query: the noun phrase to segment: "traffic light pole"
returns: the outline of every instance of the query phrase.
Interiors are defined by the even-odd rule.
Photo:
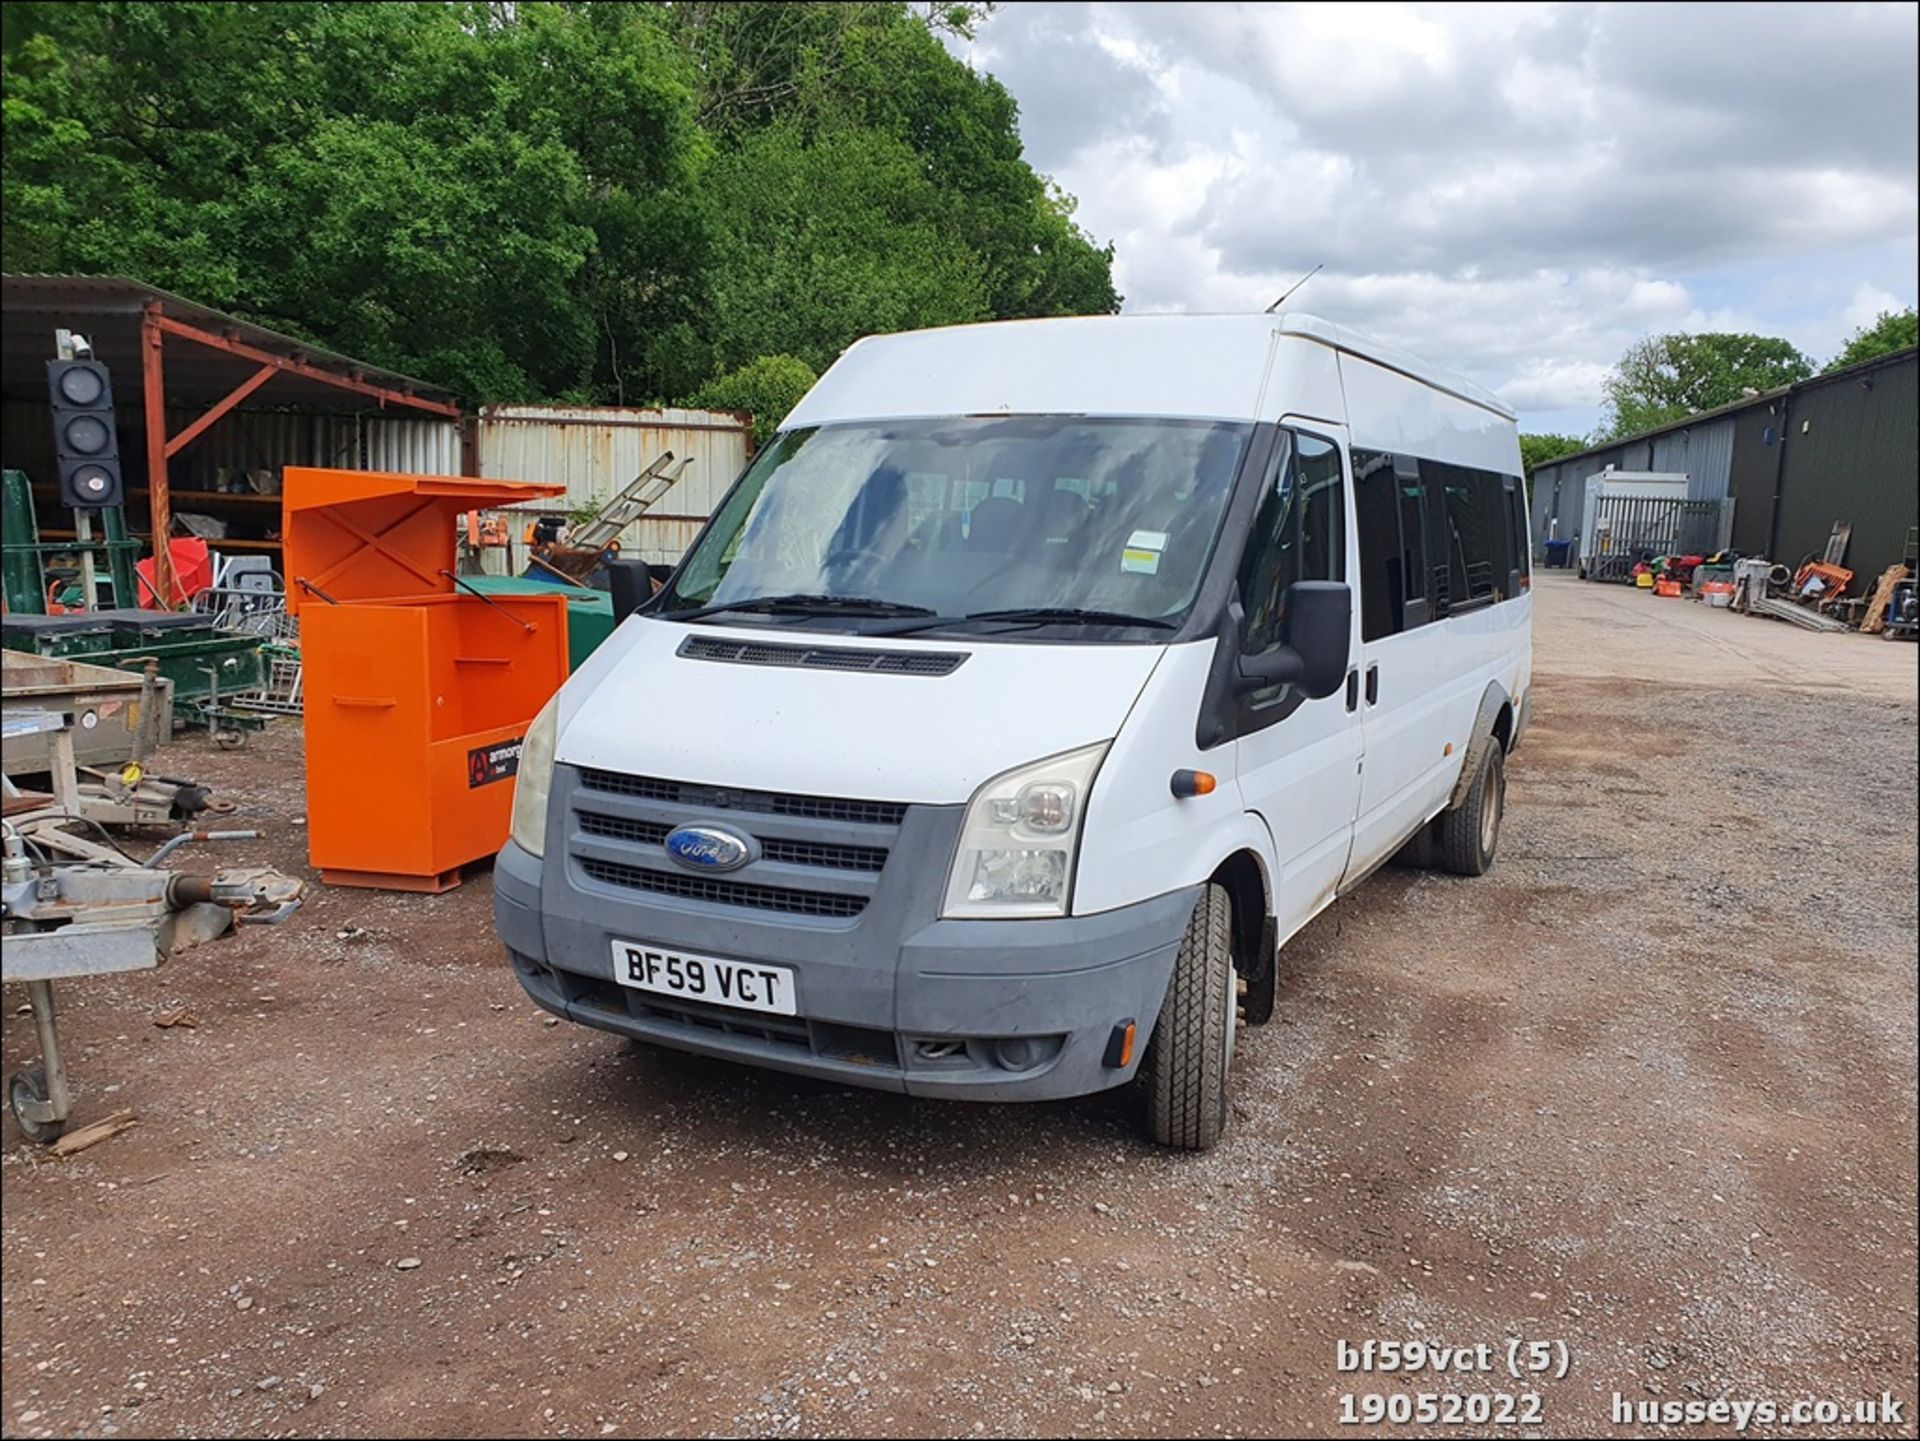
[[[74,512],[75,538],[79,550],[82,593],[82,610],[89,612],[97,609],[96,575],[93,548],[92,511],[86,508],[76,508]]]

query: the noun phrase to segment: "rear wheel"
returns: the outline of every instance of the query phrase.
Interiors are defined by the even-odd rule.
[[[1483,876],[1494,863],[1504,811],[1504,747],[1493,737],[1470,790],[1458,806],[1442,813],[1438,820],[1435,838],[1442,868],[1463,876]]]
[[[1224,1131],[1227,1112],[1227,1087],[1236,1030],[1237,988],[1232,956],[1232,902],[1225,887],[1209,883],[1194,909],[1144,1063],[1148,1132],[1157,1143],[1178,1149],[1203,1150],[1213,1147]]]

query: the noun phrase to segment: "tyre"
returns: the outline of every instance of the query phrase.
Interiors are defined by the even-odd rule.
[[[1227,1114],[1227,1084],[1234,1045],[1237,988],[1232,956],[1232,902],[1225,887],[1209,883],[1194,908],[1143,1065],[1148,1133],[1157,1144],[1193,1151],[1210,1149],[1222,1136]]]
[[[1435,840],[1440,867],[1461,876],[1483,876],[1494,863],[1504,811],[1504,750],[1496,737],[1489,746],[1470,790],[1458,806],[1442,813],[1436,824]]]

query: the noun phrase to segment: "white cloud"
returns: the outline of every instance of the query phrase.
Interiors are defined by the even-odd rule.
[[[1842,319],[1850,331],[1872,325],[1882,314],[1903,309],[1909,304],[1890,292],[1871,285],[1861,285],[1856,290],[1852,299],[1843,313]]]
[[[1916,186],[1916,8],[1910,5],[1234,5],[1005,4],[982,29],[969,58],[1002,79],[1021,106],[1030,155],[1080,199],[1079,222],[1116,245],[1116,277],[1130,310],[1260,308],[1317,262],[1327,263],[1297,303],[1472,374],[1527,411],[1594,415],[1605,370],[1634,338],[1661,329],[1732,325],[1786,335],[1823,359],[1864,319],[1913,301],[1920,190]]]

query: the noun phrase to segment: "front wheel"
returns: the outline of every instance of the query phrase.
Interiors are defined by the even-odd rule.
[[[1173,975],[1143,1063],[1149,1135],[1160,1145],[1195,1151],[1210,1149],[1224,1133],[1228,1102],[1227,1086],[1236,1029],[1237,988],[1232,956],[1232,902],[1224,886],[1208,884],[1197,903],[1179,951]]]

